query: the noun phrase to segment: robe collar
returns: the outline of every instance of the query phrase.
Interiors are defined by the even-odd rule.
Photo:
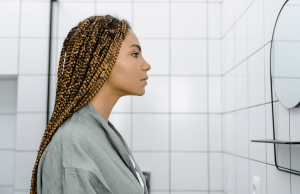
[[[95,107],[89,102],[83,106],[82,109],[85,110],[85,114],[87,114],[98,126],[104,130],[110,142],[117,152],[120,157],[123,161],[124,163],[134,175],[138,181],[139,181],[132,163],[129,157],[129,155],[133,158],[131,154],[130,150],[122,136],[112,124],[109,120],[108,123],[107,123]],[[144,184],[146,188],[146,183],[144,183]],[[143,172],[138,172],[141,173]]]

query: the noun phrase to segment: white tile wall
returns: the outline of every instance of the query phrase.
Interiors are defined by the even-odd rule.
[[[233,176],[228,173],[224,175],[223,171],[224,165],[223,140],[224,131],[234,131],[236,126],[223,128],[222,99],[224,98],[222,68],[228,71],[234,66],[234,33],[230,32],[226,47],[228,56],[222,53],[224,42],[222,31],[223,4],[221,0],[194,0],[190,1],[174,0],[154,1],[148,0],[120,0],[116,1],[98,0],[61,0],[53,5],[53,17],[50,89],[50,117],[54,107],[58,65],[63,42],[69,31],[85,18],[95,14],[101,15],[110,14],[126,20],[130,23],[140,42],[144,57],[152,67],[149,73],[149,82],[144,96],[123,96],[115,106],[109,119],[120,132],[132,151],[135,158],[142,170],[151,172],[151,194],[183,194],[187,193],[200,194],[223,194],[225,180],[223,176]],[[48,76],[49,20],[50,0],[23,0],[7,1],[1,0],[0,5],[0,25],[6,28],[0,32],[0,91],[6,91],[0,97],[0,114],[0,158],[5,157],[5,161],[1,160],[0,174],[7,174],[6,179],[0,178],[0,194],[23,194],[29,192],[32,172],[40,142],[46,126]],[[229,72],[231,79],[227,82],[232,92],[232,98],[225,111],[235,110],[234,84],[235,73]],[[235,149],[235,136],[228,136],[226,140],[232,138],[233,144],[227,145],[228,150]],[[227,66],[222,66],[223,56],[228,57]],[[229,184],[236,184],[233,178]],[[234,163],[226,163],[234,168]],[[244,107],[245,102],[241,101]]]
[[[132,26],[134,31],[137,36],[138,37],[147,38],[151,37],[152,38],[169,38],[169,30],[170,15],[169,10],[170,12],[169,4],[164,2],[160,3],[151,3],[145,2],[143,3],[134,3],[133,6],[133,22],[134,26]]]
[[[207,140],[208,134],[207,125],[208,127],[207,118],[208,114],[172,114],[170,120],[171,118],[171,151],[207,151],[208,149],[207,145],[208,139]]]
[[[207,36],[207,5],[204,3],[172,3],[170,7],[171,11],[171,37],[174,38],[206,38]]]
[[[33,74],[40,75],[44,75],[48,74],[48,59],[49,39],[45,38],[41,38],[27,39],[23,38],[25,39],[20,39],[20,52],[19,71],[19,75]],[[34,50],[28,48],[35,48]]]
[[[171,64],[172,62],[171,70],[171,74],[174,75],[206,75],[207,73],[207,41],[205,40],[190,40],[182,39],[178,40],[174,39],[176,40],[171,40]]]
[[[13,171],[14,173],[14,151],[0,151],[1,164],[0,171],[1,175],[0,180],[0,184],[3,185],[13,185],[14,183],[14,176]]]
[[[270,43],[272,36],[274,25],[278,14],[285,0],[224,0],[222,3],[222,70],[223,80],[222,84],[223,90],[223,146],[224,153],[223,174],[223,180],[224,190],[227,194],[232,193],[236,194],[247,193],[252,193],[252,184],[253,176],[257,176],[261,178],[261,193],[282,193],[286,194],[299,193],[299,176],[280,171],[275,167],[274,152],[274,144],[269,144],[250,142],[254,139],[273,139],[273,130],[270,79]],[[287,109],[279,103],[273,90],[275,135],[277,139],[288,140],[299,140],[300,136],[299,129],[299,108]],[[290,168],[300,171],[299,159],[300,146],[294,145],[276,145],[276,156],[277,164],[282,167]]]
[[[19,43],[19,39],[15,38],[10,38],[4,39],[0,38],[0,55],[1,59],[0,64],[0,71],[1,75],[17,75],[18,73],[18,65]]]
[[[15,1],[15,2],[9,1],[11,2],[7,2],[1,1],[0,4],[0,14],[1,12],[0,19],[0,25],[1,27],[0,36],[17,37],[18,37],[19,33],[19,24],[20,6],[20,2]],[[8,17],[9,19],[9,20],[7,19]],[[14,52],[13,52],[11,53],[16,53]]]
[[[20,30],[20,36],[23,38],[28,37],[41,38],[45,38],[49,37],[49,29],[50,7],[50,3],[49,1],[37,2],[25,1],[23,2],[22,3],[21,17]]]
[[[171,182],[171,190],[208,190],[208,181],[207,176],[208,172],[207,163],[207,153],[171,153],[171,173],[172,177]]]

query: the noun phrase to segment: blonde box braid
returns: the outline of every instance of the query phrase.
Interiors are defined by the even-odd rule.
[[[118,19],[109,15],[103,16],[92,16],[82,21],[75,27],[71,29],[64,41],[60,56],[57,77],[56,95],[54,108],[53,112],[42,139],[32,174],[30,194],[37,194],[37,175],[38,165],[43,152],[51,140],[56,131],[65,120],[91,100],[99,91],[107,79],[114,65],[120,50],[121,45],[125,38],[126,34],[131,27],[125,19],[121,21]],[[109,63],[108,67],[105,70],[105,63]],[[114,54],[111,56],[113,49],[115,49]],[[99,76],[100,74],[104,74],[104,77]],[[98,78],[102,78],[100,83]]]

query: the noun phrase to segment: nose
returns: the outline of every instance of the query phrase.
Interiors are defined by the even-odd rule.
[[[145,62],[146,64],[146,69],[148,72],[151,68],[151,65],[147,62]]]

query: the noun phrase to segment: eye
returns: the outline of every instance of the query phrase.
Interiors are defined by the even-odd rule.
[[[132,54],[136,54],[136,55],[140,53],[134,53]],[[137,57],[136,56],[136,58],[137,58]]]

